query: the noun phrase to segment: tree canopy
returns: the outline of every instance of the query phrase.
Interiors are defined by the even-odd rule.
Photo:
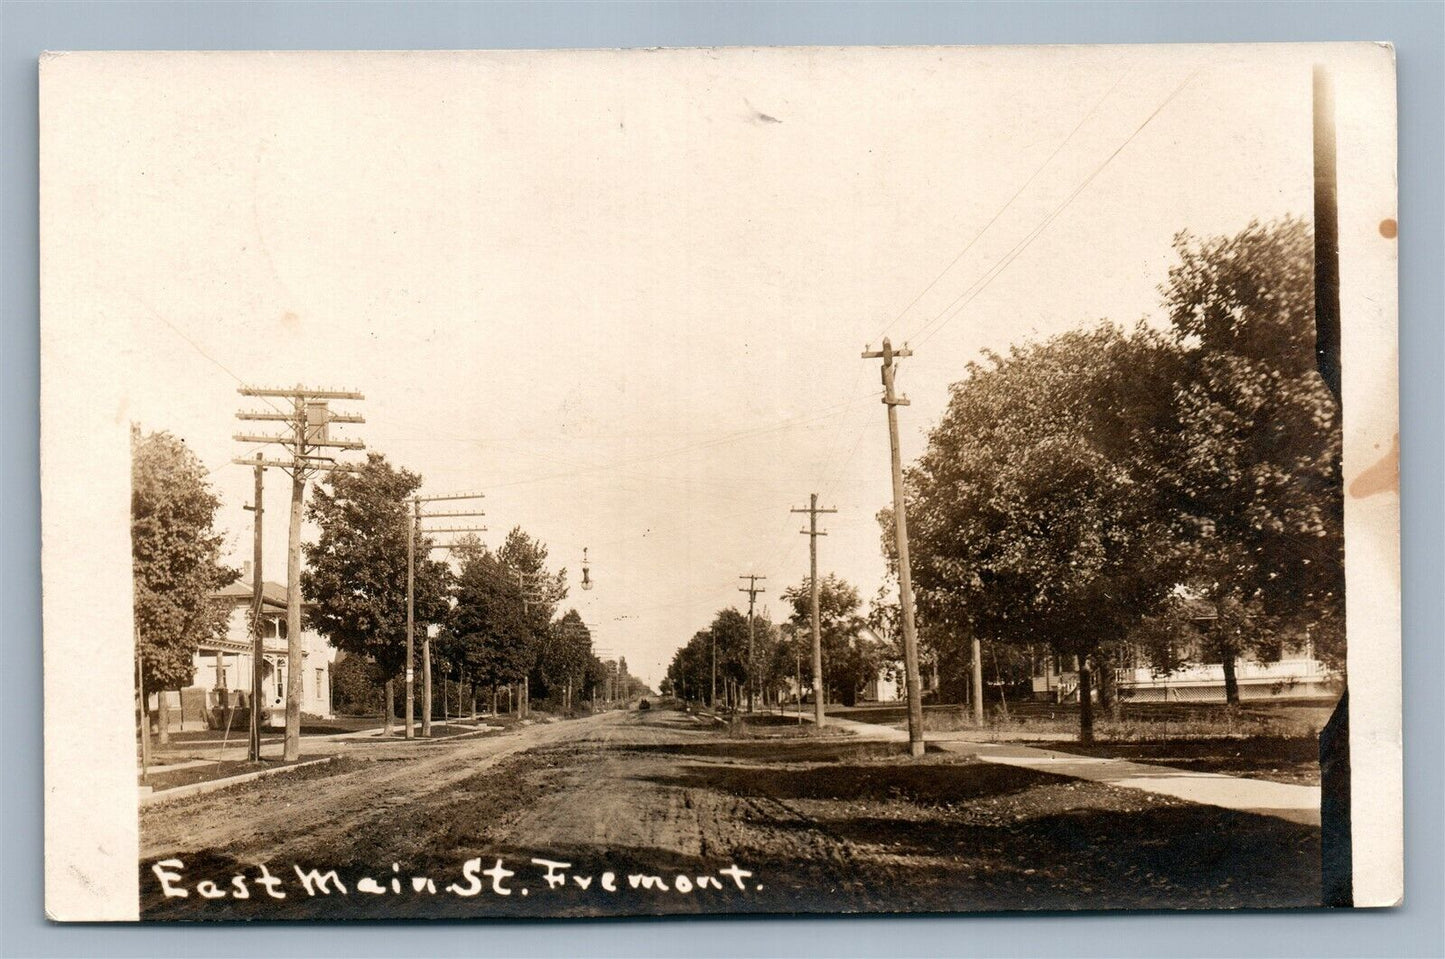
[[[309,623],[338,648],[373,659],[386,677],[396,677],[406,666],[407,539],[412,517],[407,501],[420,487],[423,479],[416,473],[391,465],[383,454],[371,453],[359,471],[331,473],[324,484],[318,484],[307,508],[307,518],[321,530],[316,543],[302,546],[308,564],[300,579]],[[447,612],[451,574],[445,562],[431,558],[430,539],[419,533],[415,543],[413,610],[418,639],[429,624],[442,622]]]
[[[877,675],[891,651],[886,640],[873,638],[865,629],[868,624],[862,612],[862,600],[856,587],[832,573],[819,579],[819,621],[825,685],[830,699],[848,705],[854,704],[861,689]],[[789,623],[811,643],[811,578],[805,577],[801,582],[784,590],[782,597],[790,606]]]
[[[189,685],[194,677],[194,653],[202,642],[221,638],[225,633],[231,605],[216,599],[214,594],[237,579],[239,572],[220,563],[223,536],[213,528],[219,504],[202,463],[182,440],[165,431],[141,435],[138,429],[132,429],[131,530],[134,593],[133,612],[146,693]]]
[[[455,603],[446,621],[458,656],[477,680],[487,683],[516,683],[531,676],[549,639],[554,637],[552,619],[558,604],[567,596],[566,571],[549,572],[546,567],[547,547],[518,528],[513,528],[495,552],[474,541],[456,552],[460,564],[455,593]],[[547,676],[540,676],[540,680],[545,691]],[[570,663],[570,654],[563,654],[562,661]]]
[[[1231,664],[1243,651],[1277,654],[1284,631],[1308,629],[1324,658],[1342,658],[1343,580],[1338,406],[1315,370],[1310,230],[1297,219],[1249,226],[1237,236],[1201,240],[1183,232],[1174,241],[1179,259],[1162,291],[1170,327],[1126,330],[1107,322],[987,356],[951,388],[949,404],[924,453],[906,473],[915,584],[922,631],[959,645],[975,634],[987,641],[1040,646],[1079,657],[1083,722],[1087,734],[1089,658],[1103,647],[1130,638],[1167,659],[1178,654],[1180,630],[1198,633],[1201,616],[1181,612],[1180,589],[1213,605],[1219,628],[1204,630],[1199,647],[1225,662],[1228,697],[1236,699]],[[892,560],[891,511],[880,514],[885,552]]]
[[[1201,521],[1186,542],[1192,584],[1209,600],[1246,612],[1251,624],[1238,643],[1214,634],[1221,656],[1276,643],[1277,635],[1310,630],[1318,653],[1338,666],[1343,666],[1343,500],[1339,406],[1316,368],[1313,305],[1312,236],[1306,222],[1288,218],[1269,224],[1253,223],[1237,236],[1200,239],[1181,232],[1174,244],[1180,260],[1164,289],[1165,303],[1183,358],[1178,397],[1181,460],[1176,467],[1181,509]]]

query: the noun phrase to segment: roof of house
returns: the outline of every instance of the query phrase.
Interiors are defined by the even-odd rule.
[[[253,582],[238,580],[216,592],[215,597],[249,603],[253,597]],[[268,606],[273,606],[284,609],[287,605],[287,589],[285,585],[269,581],[262,581],[263,603]]]

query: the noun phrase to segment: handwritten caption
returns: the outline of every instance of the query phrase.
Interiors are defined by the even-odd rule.
[[[534,889],[545,893],[575,889],[584,892],[623,894],[633,891],[684,896],[705,890],[762,891],[763,884],[749,882],[755,874],[735,864],[709,873],[618,873],[614,871],[584,874],[570,872],[572,863],[532,857],[527,865],[510,870],[501,857],[486,869],[482,858],[467,859],[462,865],[459,879],[449,881],[426,875],[403,875],[399,863],[392,863],[390,873],[354,877],[348,882],[334,869],[325,870],[293,864],[294,880],[283,871],[278,876],[263,862],[250,872],[239,872],[225,879],[205,878],[193,882],[187,877],[184,860],[172,858],[156,862],[150,867],[165,898],[189,898],[193,895],[204,900],[261,898],[286,899],[289,893],[311,897],[336,895],[411,896],[444,895],[458,897],[530,895]]]

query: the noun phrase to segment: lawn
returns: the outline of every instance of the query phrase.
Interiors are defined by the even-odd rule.
[[[1162,740],[1266,737],[1284,739],[1316,738],[1333,709],[1334,702],[1291,700],[1246,702],[1232,709],[1221,703],[1121,703],[1116,720],[1108,707],[1095,708],[1095,738],[1102,742],[1150,742]],[[1009,703],[1006,710],[992,703],[986,713],[985,730],[1006,739],[1010,733],[1057,734],[1062,738],[1076,736],[1079,726],[1079,704],[1036,702]],[[931,733],[978,730],[967,707],[954,705],[924,707],[924,728]],[[850,708],[829,708],[829,714],[858,721],[907,728],[907,709],[901,703]]]

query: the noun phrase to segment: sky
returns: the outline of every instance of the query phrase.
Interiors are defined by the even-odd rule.
[[[481,491],[492,546],[516,525],[545,542],[601,652],[625,656],[633,672],[655,685],[673,652],[725,605],[746,604],[740,574],[765,575],[760,604],[781,619],[780,591],[807,576],[806,517],[790,514],[816,492],[828,508],[818,562],[872,596],[884,574],[876,512],[891,502],[888,439],[877,364],[858,355],[886,334],[916,351],[898,370],[902,457],[915,459],[971,359],[1101,320],[1157,322],[1175,233],[1234,234],[1252,220],[1311,213],[1310,59],[1280,48],[1147,47],[734,50],[471,54],[178,54],[136,59],[108,84],[46,91],[84,101],[86,124],[49,120],[47,167],[84,215],[67,217],[47,243],[77,261],[63,306],[104,316],[106,361],[124,369],[126,392],[115,419],[183,437],[212,472],[229,563],[251,557],[251,471],[229,461],[256,448],[232,440],[236,410],[265,408],[235,392],[240,384],[358,389],[366,399],[334,405],[368,421],[336,429],[425,477],[425,494]],[[287,482],[268,472],[265,575],[284,582]],[[596,588],[576,589],[585,546]]]

